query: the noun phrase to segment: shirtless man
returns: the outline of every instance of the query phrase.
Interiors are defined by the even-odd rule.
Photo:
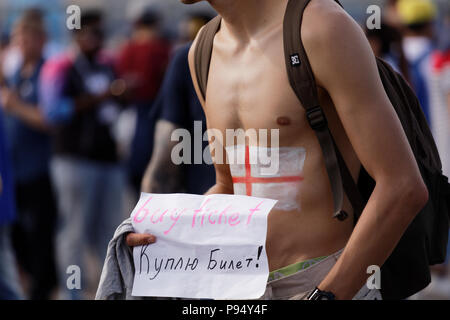
[[[383,265],[409,224],[428,199],[427,191],[398,118],[383,88],[372,52],[361,28],[338,4],[331,0],[312,0],[305,10],[301,31],[302,40],[317,82],[320,103],[326,114],[330,129],[355,180],[362,164],[376,182],[376,186],[355,228],[352,219],[342,221],[332,218],[333,198],[321,148],[314,132],[308,123],[299,101],[290,87],[285,67],[283,47],[283,18],[288,0],[210,0],[208,1],[223,18],[221,28],[215,38],[206,99],[201,101],[206,114],[208,127],[217,129],[225,133],[225,129],[279,129],[280,147],[290,147],[286,150],[304,150],[301,186],[294,199],[298,206],[287,210],[274,208],[268,216],[267,249],[270,272],[275,270],[314,258],[333,255],[338,258],[315,286],[322,291],[333,293],[336,299],[352,299],[367,282],[367,267],[371,265]],[[216,184],[207,193],[245,194],[245,188],[237,187],[229,164],[216,164]],[[127,236],[127,244],[133,246],[156,241],[154,236],[132,233]],[[266,188],[254,189],[253,196],[274,198]],[[198,93],[197,81],[194,69],[194,51],[192,48],[189,58],[192,76]],[[345,198],[343,210],[352,213],[351,205]],[[185,3],[196,3],[202,0],[181,0]],[[289,188],[281,184],[279,188]]]

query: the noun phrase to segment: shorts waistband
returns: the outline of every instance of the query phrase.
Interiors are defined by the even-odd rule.
[[[284,277],[289,276],[299,271],[304,270],[310,267],[316,263],[327,258],[329,256],[321,256],[323,257],[319,257],[295,263],[270,272],[269,275],[268,281],[271,281],[283,278]]]
[[[344,249],[342,249],[334,253],[320,260],[316,261],[312,264],[310,264],[305,268],[294,272],[289,275],[283,275],[279,278],[272,280],[269,279],[267,284],[266,291],[260,299],[288,299],[300,293],[306,292],[315,288],[323,279],[336,262]],[[291,265],[280,269],[288,268],[291,271],[296,268]],[[305,262],[303,262],[303,266],[305,266]],[[279,271],[278,269],[273,272]]]

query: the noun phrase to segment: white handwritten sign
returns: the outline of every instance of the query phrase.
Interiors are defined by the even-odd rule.
[[[275,204],[275,200],[235,195],[211,195],[205,196],[186,194],[143,194],[131,215],[136,232],[153,234],[158,238],[156,243],[134,248],[135,277],[132,294],[136,296],[147,296],[220,299],[256,299],[264,294],[269,271],[265,246],[268,214]]]

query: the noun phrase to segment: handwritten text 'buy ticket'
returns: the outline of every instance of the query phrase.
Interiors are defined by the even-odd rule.
[[[267,229],[267,216],[275,204],[275,200],[235,195],[211,195],[205,196],[186,194],[150,194],[142,193],[140,200],[131,215],[134,230],[139,233],[151,233],[157,237],[157,243],[137,247],[133,250],[135,270],[134,284],[132,294],[138,296],[226,299],[256,299],[264,294],[269,271],[265,245]]]

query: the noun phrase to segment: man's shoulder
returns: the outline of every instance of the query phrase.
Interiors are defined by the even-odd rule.
[[[188,63],[192,81],[193,84],[198,97],[201,104],[204,105],[204,98],[202,95],[198,85],[198,81],[197,76],[195,70],[195,53],[200,33],[204,30],[205,26],[203,26],[199,31],[190,48],[189,47],[188,58]]]
[[[344,30],[361,28],[358,25],[346,12],[338,3],[332,0],[317,0],[311,2],[306,8],[304,12],[301,30],[301,36],[305,47],[308,47],[320,49],[324,46],[329,47],[338,44],[342,39],[346,39],[348,35],[347,35]]]
[[[316,0],[310,2],[307,6],[304,11],[304,22],[313,22],[313,25],[317,27],[318,30],[321,30],[320,26],[333,26],[337,22],[342,21],[342,19],[346,19],[348,16],[346,12],[343,7],[339,5],[336,1],[332,0]]]
[[[199,38],[205,27],[204,25],[198,32],[195,38],[191,44],[189,49],[188,50],[188,57],[189,65],[192,66],[194,65],[195,55],[196,48],[199,40]]]

